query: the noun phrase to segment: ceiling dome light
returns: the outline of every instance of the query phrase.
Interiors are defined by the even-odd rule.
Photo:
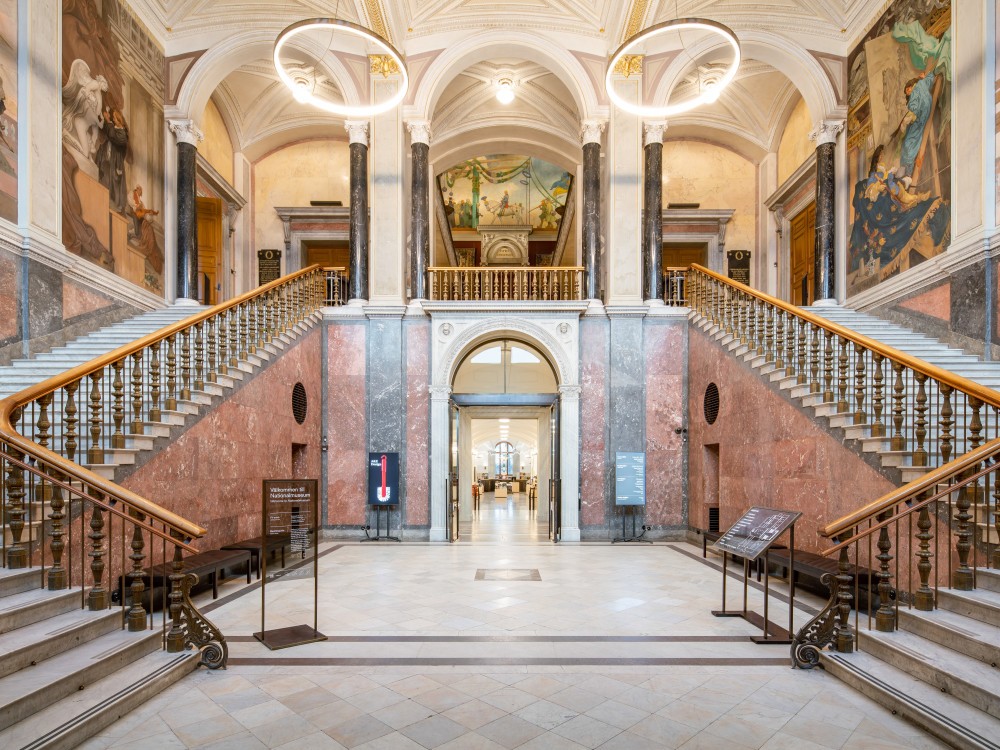
[[[308,103],[312,97],[313,91],[312,83],[308,79],[301,77],[294,78],[294,85],[292,89],[293,98],[300,103]]]
[[[513,87],[513,81],[507,77],[498,81],[497,88],[496,97],[499,102],[504,105],[509,105],[515,98]]]
[[[280,79],[292,92],[297,101],[310,104],[333,114],[345,117],[362,119],[386,112],[398,106],[406,96],[409,84],[408,71],[400,53],[386,40],[363,26],[337,18],[313,18],[294,23],[280,32],[275,42],[272,56],[275,69]],[[283,48],[293,37],[312,30],[317,30],[354,36],[379,49],[380,53],[388,56],[398,69],[401,78],[399,87],[393,96],[382,102],[368,106],[354,106],[338,104],[313,94],[312,90],[301,92],[298,82],[285,67],[280,56]]]
[[[717,100],[726,86],[735,78],[741,59],[741,48],[735,33],[728,27],[718,22],[699,18],[678,18],[652,26],[640,32],[624,42],[611,57],[606,70],[605,85],[608,96],[617,107],[640,117],[652,119],[663,119],[689,111],[703,104],[711,103]],[[699,95],[672,105],[654,106],[643,106],[627,101],[616,92],[613,83],[614,72],[620,60],[630,54],[637,54],[634,49],[643,42],[666,33],[685,30],[686,29],[707,31],[720,37],[732,48],[733,58],[728,67],[713,86],[702,87]]]

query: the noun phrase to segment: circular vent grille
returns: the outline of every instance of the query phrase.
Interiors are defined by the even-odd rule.
[[[705,418],[708,424],[714,424],[718,416],[720,399],[717,385],[713,382],[707,386],[704,398],[704,412]]]
[[[307,412],[307,397],[305,389],[301,382],[297,382],[293,388],[292,395],[292,402],[293,416],[298,424],[303,424],[305,420]]]

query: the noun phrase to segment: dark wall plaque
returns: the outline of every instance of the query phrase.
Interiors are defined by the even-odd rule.
[[[378,506],[399,505],[399,454],[390,452],[382,453],[369,453],[368,496],[368,504]]]
[[[616,452],[615,469],[616,505],[622,506],[627,505],[640,506],[645,505],[646,497],[645,466],[645,454],[641,452]]]
[[[259,285],[263,285],[281,278],[281,251],[276,249],[264,249],[258,251],[258,281]]]
[[[758,507],[752,507],[715,544],[713,549],[722,552],[728,552],[749,560],[754,560],[766,551],[771,544],[801,516],[800,512],[780,510]]]
[[[728,278],[732,280],[746,285],[750,285],[750,266],[751,252],[747,250],[737,250],[733,251],[727,251],[727,256]]]

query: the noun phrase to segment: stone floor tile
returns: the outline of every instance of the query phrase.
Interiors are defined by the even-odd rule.
[[[467,728],[452,720],[440,715],[435,715],[410,724],[400,730],[400,733],[413,740],[426,748],[434,748],[451,741],[468,732]]]
[[[265,750],[269,747],[247,730],[242,733],[237,735],[233,735],[224,739],[203,746],[199,746],[197,750]],[[329,750],[337,750],[335,747]]]
[[[209,721],[204,721],[186,725],[173,730],[174,734],[188,747],[194,747],[207,744],[236,735],[244,734],[247,728],[237,720],[229,716],[222,716]]]
[[[508,712],[477,699],[473,699],[442,713],[442,715],[455,721],[472,730],[496,720],[507,714]]]
[[[510,750],[519,747],[526,742],[544,733],[543,729],[525,720],[513,715],[507,715],[476,730],[479,734]]]
[[[621,732],[622,730],[586,715],[580,715],[554,728],[552,732],[569,739],[587,748],[597,748]]]
[[[544,700],[539,700],[524,707],[514,712],[514,714],[546,730],[550,730],[578,716],[578,712],[560,705]]]
[[[585,712],[587,716],[604,722],[621,730],[627,729],[648,716],[649,712],[621,703],[616,700],[609,700]]]
[[[627,731],[631,734],[635,734],[653,742],[659,743],[662,748],[677,748],[698,734],[698,730],[688,726],[654,714],[638,722]],[[715,739],[717,745],[719,740]]]
[[[482,696],[480,699],[484,702],[511,713],[520,709],[537,701],[536,697],[514,687],[505,687]]]
[[[277,750],[344,750],[344,746],[340,744],[323,732],[313,732],[290,742],[277,746]]]
[[[391,705],[379,710],[371,712],[371,715],[397,731],[411,724],[428,718],[435,715],[434,711],[412,700],[405,701]]]
[[[425,750],[424,746],[418,743],[398,732],[393,732],[357,746],[356,750]]]
[[[571,687],[549,696],[548,700],[571,709],[579,713],[583,713],[605,702],[605,698],[589,691],[576,687]]]
[[[471,700],[471,697],[456,690],[446,687],[440,687],[434,690],[419,694],[413,698],[414,701],[431,709],[437,713],[441,713]]]
[[[325,730],[325,733],[347,748],[354,748],[364,743],[393,732],[392,728],[371,716],[363,714],[355,718]]]

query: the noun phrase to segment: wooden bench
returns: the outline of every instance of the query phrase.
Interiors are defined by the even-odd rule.
[[[223,549],[201,552],[185,558],[183,572],[197,574],[201,583],[210,578],[212,585],[213,599],[217,598],[219,580],[227,569],[242,565],[246,566],[247,584],[251,583],[251,553],[247,550],[227,550]],[[170,577],[173,573],[173,562],[167,562],[146,569],[145,577],[149,585],[170,587]]]
[[[794,556],[793,573],[803,575],[815,580],[819,584],[824,574],[829,573],[836,576],[839,572],[839,564],[837,558],[824,556],[814,553],[795,549]],[[869,568],[862,567],[852,564],[848,572],[857,580],[858,591],[865,594],[877,592],[879,580],[877,572]],[[771,549],[768,553],[768,562],[778,566],[782,569],[784,578],[788,575],[789,561],[789,549]],[[824,596],[830,592],[820,591]],[[859,601],[860,607],[865,605]],[[796,577],[797,584],[800,578]]]
[[[260,536],[225,545],[220,549],[225,550],[246,550],[251,554],[252,563],[256,569],[256,576],[259,581],[261,575],[262,554],[269,554],[273,556],[274,551],[280,551],[281,568],[285,568],[285,547],[290,545],[291,539],[289,534],[271,535],[266,537]]]

